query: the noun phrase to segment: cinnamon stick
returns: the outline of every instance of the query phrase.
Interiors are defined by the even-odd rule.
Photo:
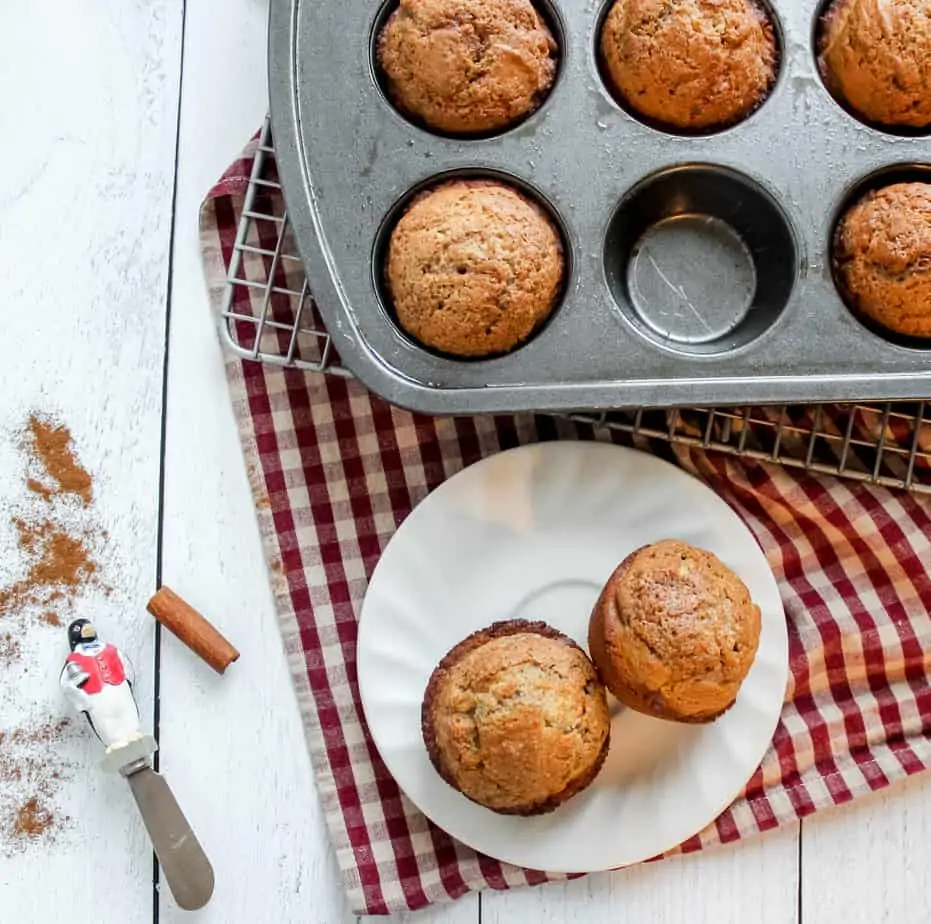
[[[175,635],[178,639],[219,673],[223,674],[230,663],[239,658],[239,652],[219,631],[198,612],[168,587],[163,585],[148,602],[147,609],[159,622]]]

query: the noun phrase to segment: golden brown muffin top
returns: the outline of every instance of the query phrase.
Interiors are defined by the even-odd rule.
[[[555,79],[557,46],[548,28],[529,0],[402,0],[380,33],[377,49],[378,62],[386,78],[388,94],[399,108],[438,130],[453,134],[471,134],[500,130],[526,116],[539,106]]]
[[[611,81],[630,107],[648,118],[688,132],[728,126],[749,115],[764,99],[776,78],[777,48],[770,18],[750,0],[616,0],[603,25],[600,50]]]
[[[617,672],[632,686],[658,694],[666,710],[686,717],[719,713],[732,702],[756,655],[760,629],[760,613],[744,583],[713,554],[678,540],[664,540],[639,550],[622,563],[612,594],[606,599],[605,646]]]
[[[610,722],[605,691],[590,661],[572,641],[544,624],[518,620],[497,624],[464,640],[441,663],[428,686],[424,714],[425,739],[436,767],[449,782],[469,798],[499,812],[528,814],[551,809],[593,779],[606,753]]]
[[[561,288],[564,264],[560,237],[548,215],[541,208],[507,185],[488,180],[458,180],[441,185],[415,199],[391,233],[388,251],[386,279],[398,322],[408,333],[426,345],[449,354],[476,357],[506,352],[527,339],[554,308]]]
[[[849,210],[839,224],[835,240],[834,259],[841,288],[852,309],[862,312],[887,329],[909,336],[931,337],[931,183],[910,182],[895,184],[870,192]]]
[[[832,92],[868,121],[886,125],[922,128],[931,126],[931,5],[925,0],[840,0],[832,5],[825,17],[820,37],[819,64],[825,80]]]

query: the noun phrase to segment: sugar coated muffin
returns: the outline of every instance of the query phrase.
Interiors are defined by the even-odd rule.
[[[467,637],[444,657],[429,680],[422,706],[422,733],[432,763],[444,780],[471,800],[501,814],[534,815],[552,811],[593,782],[609,749],[610,720],[605,690],[587,656],[572,640],[542,622],[514,620],[496,623]]]
[[[385,79],[388,94],[400,110],[439,131],[451,134],[477,134],[502,130],[526,117],[540,105],[554,82],[557,66],[558,47],[543,18],[529,0],[401,0],[381,31],[377,43],[377,60]]]
[[[931,338],[931,183],[908,182],[890,185],[867,193],[839,220],[834,243],[835,274],[841,293],[852,310],[891,332],[910,337]]]
[[[760,613],[744,583],[713,554],[676,540],[666,540],[636,550],[619,565],[607,582],[593,610],[589,628],[589,651],[609,691],[628,707],[651,716],[680,722],[699,723],[712,721],[732,706],[757,652],[760,630]]]
[[[510,186],[490,180],[455,180],[441,185],[415,198],[390,235],[386,271],[387,288],[399,325],[422,344],[448,354],[465,357],[479,357],[505,353],[525,341],[553,311],[561,291],[564,265],[561,239],[546,211]]]
[[[931,127],[931,4],[926,0],[837,0],[828,9],[821,23],[818,46],[818,61],[825,82],[836,98],[867,121],[883,125],[919,129]]]
[[[600,39],[601,55],[608,82],[631,110],[650,120],[678,131],[701,132],[722,128],[744,119],[765,100],[776,78],[778,52],[773,25],[768,14],[751,0],[616,0],[604,21]]]

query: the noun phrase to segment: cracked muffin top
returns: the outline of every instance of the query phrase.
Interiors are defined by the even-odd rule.
[[[482,180],[454,180],[416,197],[393,229],[388,246],[386,284],[399,325],[420,343],[449,355],[477,357],[506,353],[526,340],[552,312],[561,290],[564,264],[560,236],[544,210],[511,187],[498,182]]]
[[[555,81],[558,48],[545,22],[529,0],[401,0],[380,33],[377,44],[377,59],[385,79],[388,95],[400,110],[439,131],[451,134],[476,134],[501,130],[525,118],[540,105]]]
[[[823,20],[819,38],[819,65],[826,84],[835,96],[867,121],[892,126],[922,129],[931,126],[931,7],[926,0],[839,0],[829,8]]]
[[[591,615],[588,649],[610,692],[626,705],[638,711],[674,721],[701,722],[711,721],[731,707],[756,655],[760,631],[760,612],[743,582],[713,554],[678,540],[666,540],[641,548],[626,558],[610,577]]]
[[[764,101],[776,79],[778,53],[772,22],[767,14],[751,0],[616,0],[604,21],[600,43],[602,59],[610,83],[631,109],[648,119],[680,131],[699,132],[723,128],[745,118]]]
[[[468,637],[445,656],[431,676],[423,701],[422,718],[423,737],[432,763],[443,778],[466,797],[499,813],[529,815],[552,811],[588,785],[597,776],[608,750],[610,723],[605,691],[590,660],[574,642],[544,623],[514,620],[495,624]]]
[[[852,310],[865,316],[889,331],[912,337],[931,338],[931,183],[910,182],[894,184],[869,192],[845,214],[838,225],[834,245],[835,270],[842,293]]]

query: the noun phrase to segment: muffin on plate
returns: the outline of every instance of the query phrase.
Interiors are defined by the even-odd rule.
[[[925,0],[837,0],[828,9],[821,23],[818,46],[818,62],[825,83],[837,99],[867,121],[887,126],[920,129],[931,127],[931,8]]]
[[[629,108],[649,120],[682,132],[705,132],[726,127],[746,118],[764,101],[776,79],[778,51],[772,21],[763,8],[749,0],[616,0],[603,23],[600,39],[601,56],[608,83]]]
[[[931,338],[931,183],[908,182],[893,184],[867,193],[840,219],[835,236],[833,257],[836,277],[843,297],[851,309],[888,331],[910,337]]]
[[[651,716],[679,722],[696,723],[711,722],[732,706],[756,656],[761,626],[760,612],[744,583],[713,554],[677,540],[664,540],[637,550],[623,560],[608,580],[592,612],[589,627],[589,651],[609,691],[626,706]]]
[[[528,116],[541,104],[553,84],[557,67],[557,45],[545,22],[529,0],[401,0],[377,38],[377,62],[383,74],[388,95],[399,109],[438,131],[456,135],[488,133],[503,130]]]
[[[385,279],[397,321],[406,332],[426,346],[457,357],[480,357],[506,353],[527,340],[552,312],[562,288],[564,265],[561,237],[545,210],[510,186],[492,180],[461,180],[446,182],[416,197],[394,227],[389,241]]]
[[[428,682],[422,706],[422,732],[430,760],[444,780],[468,798],[500,814],[535,815],[552,811],[589,785],[597,775],[608,752],[610,723],[605,690],[587,656],[571,639],[542,622],[515,620],[496,623],[465,638],[442,659]]]

